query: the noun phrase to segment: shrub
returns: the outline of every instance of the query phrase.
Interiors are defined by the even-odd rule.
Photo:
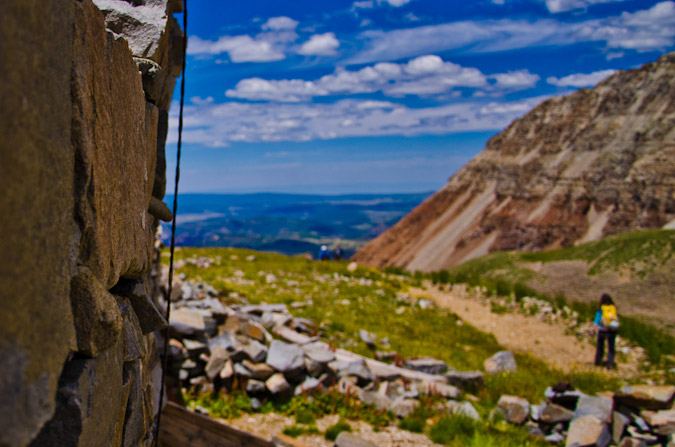
[[[327,440],[334,441],[340,433],[344,431],[351,432],[352,430],[351,426],[344,420],[340,419],[337,423],[329,427],[326,431],[324,436]]]
[[[319,433],[318,428],[314,425],[307,426],[295,425],[290,426],[286,427],[281,432],[286,435],[291,437],[296,438],[304,434],[312,434]]]

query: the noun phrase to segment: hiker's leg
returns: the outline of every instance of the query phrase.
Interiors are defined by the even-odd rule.
[[[602,360],[604,355],[604,347],[605,333],[602,331],[598,331],[597,336],[596,350],[595,361],[595,365],[599,366],[602,364]]]
[[[617,332],[607,332],[608,350],[608,367],[613,368],[615,367],[615,363],[614,359],[615,355],[615,343]]]

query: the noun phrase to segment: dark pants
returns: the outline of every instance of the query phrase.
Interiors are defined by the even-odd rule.
[[[597,340],[595,361],[595,365],[601,365],[604,355],[604,346],[606,340],[608,347],[607,366],[614,367],[615,365],[614,356],[615,358],[615,343],[617,332],[615,331],[605,331],[599,330],[597,336]]]

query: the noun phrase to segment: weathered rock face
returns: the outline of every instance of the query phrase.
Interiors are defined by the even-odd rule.
[[[144,34],[153,54],[135,54],[135,36],[107,29],[115,26],[91,0],[7,0],[0,18],[0,140],[0,216],[0,280],[3,312],[0,335],[0,446],[91,446],[148,445],[152,439],[150,431],[155,413],[153,376],[159,375],[157,346],[153,332],[163,324],[153,303],[156,218],[149,212],[152,195],[161,200],[164,192],[163,152],[168,105],[180,62],[180,30],[171,16],[177,1],[147,0],[162,18],[154,35]],[[110,1],[108,6],[120,17],[146,9],[145,2]],[[144,74],[141,62],[133,57],[151,58],[156,67],[152,80]],[[129,281],[138,286],[129,294],[118,287]],[[154,85],[154,98],[146,90]]]
[[[425,271],[438,270],[493,251],[514,249],[528,251],[559,248],[626,231],[660,227],[675,219],[675,86],[672,81],[675,75],[675,54],[668,54],[638,70],[618,72],[592,89],[583,89],[568,96],[549,99],[490,140],[484,150],[451,178],[448,184],[386,232],[367,245],[354,256],[355,261],[376,266],[396,266]]]

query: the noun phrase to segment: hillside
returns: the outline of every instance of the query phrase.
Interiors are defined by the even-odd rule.
[[[485,149],[451,178],[448,184],[405,217],[358,252],[353,259],[372,266],[395,266],[413,270],[429,271],[447,268],[473,258],[502,250],[538,251],[570,246],[627,231],[663,227],[675,218],[675,54],[671,53],[636,70],[618,72],[591,89],[583,89],[564,97],[552,98],[542,103],[488,142]]]
[[[534,253],[512,252],[495,253],[471,260],[448,270],[446,279],[450,282],[466,282],[472,284],[502,283],[502,289],[522,286],[551,297],[564,296],[569,300],[595,304],[602,293],[607,292],[613,296],[623,314],[633,316],[665,329],[675,335],[675,260],[675,230],[649,230],[618,235],[568,248]]]

